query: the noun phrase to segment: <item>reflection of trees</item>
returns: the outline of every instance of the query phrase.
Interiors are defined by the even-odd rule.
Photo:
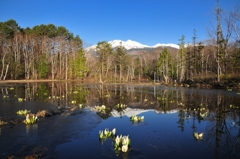
[[[157,99],[159,106],[160,109],[165,113],[167,113],[169,111],[177,108],[176,99],[176,95],[177,97],[178,93],[177,91],[169,90],[163,89],[165,90],[158,90],[157,93]]]
[[[79,104],[84,104],[91,108],[95,106],[104,104],[106,107],[106,113],[99,113],[99,116],[105,119],[110,117],[112,110],[117,110],[120,115],[124,113],[124,109],[119,109],[115,106],[118,104],[127,104],[127,107],[145,109],[154,109],[159,112],[167,113],[169,111],[179,109],[178,115],[179,119],[177,122],[181,131],[184,131],[186,126],[185,122],[192,122],[191,129],[192,127],[193,132],[198,131],[197,122],[200,124],[203,120],[210,121],[211,124],[205,133],[210,144],[214,144],[216,156],[223,154],[231,154],[233,157],[240,150],[239,145],[240,132],[239,131],[240,115],[239,107],[240,99],[233,96],[218,96],[206,94],[193,91],[185,92],[184,89],[166,89],[163,87],[155,87],[131,85],[118,85],[114,84],[104,85],[86,85],[71,83],[27,83],[29,84],[15,85],[13,90],[10,90],[11,85],[2,88],[1,91],[2,94],[9,97],[7,100],[14,99],[15,101],[19,97],[29,100],[34,100],[51,103],[52,104],[60,107],[71,106],[76,106]],[[230,105],[236,106],[231,110]],[[231,124],[231,120],[235,123],[235,125]]]
[[[11,99],[17,100],[18,97],[23,99],[27,101],[36,101],[47,102],[60,107],[63,107],[71,105],[85,104],[86,102],[86,96],[89,92],[88,88],[82,85],[75,84],[69,83],[57,83],[51,82],[53,83],[28,83],[20,85],[6,87],[8,88],[4,89],[7,90],[7,91],[2,90],[3,94],[7,94],[11,95]],[[10,91],[9,89],[10,87],[14,87],[14,89]]]
[[[205,132],[204,140],[210,144],[209,147],[215,146],[215,155],[217,158],[226,157],[236,157],[240,153],[240,110],[239,105],[240,101],[239,97],[233,96],[226,96],[207,93],[199,93],[193,90],[179,89],[171,89],[159,86],[143,86],[118,84],[86,85],[71,83],[27,83],[29,84],[13,85],[8,85],[1,88],[1,93],[6,96],[6,100],[15,100],[19,97],[29,100],[34,100],[51,103],[60,107],[71,106],[76,106],[79,104],[86,104],[90,109],[97,105],[105,104],[106,108],[105,113],[98,113],[104,119],[110,117],[112,110],[117,110],[120,115],[124,113],[124,109],[119,109],[115,106],[118,104],[127,104],[127,107],[143,109],[153,109],[161,113],[167,113],[172,110],[178,110],[178,125],[181,131],[186,130],[186,122],[192,122],[191,125],[193,132],[198,131],[197,124],[201,124],[202,121],[208,121],[209,125],[207,132]],[[14,87],[14,89],[10,91],[10,87]]]
[[[37,94],[36,94],[38,98],[39,101],[45,101],[43,102],[47,101],[48,97],[49,99],[49,90],[46,85],[40,84],[37,90]]]
[[[177,123],[180,125],[178,126],[181,130],[183,133],[184,129],[185,116],[185,112],[182,110],[180,110],[178,114],[179,120]]]
[[[216,158],[235,158],[240,155],[239,154],[240,150],[240,145],[239,141],[240,135],[239,125],[233,125],[233,123],[238,123],[239,121],[239,111],[240,110],[236,111],[229,110],[229,102],[223,97],[225,96],[218,95],[217,97],[216,104],[217,106],[214,113],[211,113],[208,119],[210,121],[210,125],[208,129],[208,135],[207,140],[210,141],[210,144],[215,144],[215,154]],[[237,118],[235,117],[238,116]]]
[[[209,147],[212,147],[213,144],[215,148],[215,154],[211,154],[219,158],[235,158],[239,155],[240,149],[240,131],[239,126],[240,114],[239,107],[237,106],[240,102],[238,98],[233,96],[226,96],[216,95],[212,95],[200,93],[200,94],[192,92],[188,94],[184,92],[184,95],[180,94],[176,94],[176,96],[179,96],[177,102],[179,106],[179,110],[178,114],[179,120],[178,119],[179,128],[184,132],[185,121],[190,119],[187,117],[191,117],[192,125],[193,132],[197,131],[196,121],[200,124],[204,120],[209,121],[210,125],[206,133],[207,135],[206,141],[210,143]],[[232,105],[232,108],[236,108],[234,110],[229,108],[230,105]]]

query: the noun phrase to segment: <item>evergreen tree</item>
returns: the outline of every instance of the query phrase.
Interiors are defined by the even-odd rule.
[[[38,70],[39,78],[46,78],[49,71],[49,69],[47,61],[46,54],[42,54],[40,58],[40,63],[37,69]]]
[[[157,65],[159,76],[163,76],[165,83],[168,83],[172,72],[171,59],[170,53],[167,48],[164,48],[164,49],[160,55],[159,59],[158,60]]]
[[[86,59],[83,49],[80,49],[78,53],[76,58],[75,65],[76,76],[77,78],[81,78],[83,79],[89,71],[89,69],[86,65]]]
[[[86,59],[83,49],[79,49],[77,56],[75,58],[74,56],[70,58],[69,63],[68,70],[68,74],[69,78],[76,79],[74,78],[79,78],[83,79],[89,71],[89,69],[86,65]]]
[[[179,45],[180,51],[179,49],[180,55],[180,74],[179,81],[181,82],[185,79],[186,67],[186,54],[185,41],[185,37],[183,34],[180,40],[179,39],[180,43]]]
[[[109,45],[109,43],[105,41],[100,41],[102,42],[98,42],[96,49],[97,51],[98,56],[99,54],[99,58],[101,65],[100,81],[100,82],[104,82],[102,80],[103,77],[104,79],[105,67],[107,58],[112,52],[112,47],[110,43]]]
[[[122,75],[125,65],[126,67],[127,57],[127,52],[125,48],[121,45],[122,46],[117,47],[115,57],[115,63],[117,67],[119,73],[119,77],[120,83],[122,79]]]
[[[0,33],[3,39],[4,38],[9,39],[13,38],[15,33],[22,31],[22,30],[18,25],[18,24],[15,20],[11,19],[7,21],[2,23],[1,21],[0,26]]]

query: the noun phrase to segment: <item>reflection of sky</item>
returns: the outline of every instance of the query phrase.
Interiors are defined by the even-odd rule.
[[[196,120],[194,121],[192,117],[184,120],[184,132],[179,128],[179,124],[177,123],[179,119],[178,113],[166,114],[158,114],[152,110],[144,110],[146,111],[138,110],[133,110],[129,112],[140,113],[135,115],[143,116],[145,117],[144,121],[134,123],[130,121],[129,117],[126,115],[119,117],[114,116],[102,121],[98,126],[91,131],[87,138],[83,138],[75,140],[71,142],[60,145],[55,149],[59,155],[63,157],[78,158],[81,156],[81,158],[118,158],[113,150],[113,139],[109,138],[101,143],[98,138],[99,134],[99,130],[103,130],[107,128],[111,129],[116,128],[116,135],[129,135],[131,142],[131,147],[132,151],[128,152],[127,155],[130,158],[142,158],[143,156],[146,158],[191,158],[195,156],[194,158],[210,158],[215,156],[210,152],[214,152],[214,144],[210,144],[210,142],[206,140],[208,133],[207,126],[210,122],[206,120],[199,122]],[[204,132],[203,141],[196,141],[193,136],[194,131],[200,132]],[[194,130],[192,127],[193,123],[194,123],[196,127]]]
[[[169,100],[159,101],[154,98],[154,104],[149,104],[151,100],[152,89],[147,95],[137,99],[129,99],[124,96],[124,102],[128,105],[134,106],[134,108],[129,107],[119,112],[113,107],[110,117],[103,119],[99,117],[97,113],[90,111],[73,115],[68,117],[57,115],[47,118],[40,118],[39,122],[35,125],[26,126],[22,123],[14,126],[13,129],[9,129],[9,125],[0,127],[0,157],[1,159],[1,152],[6,152],[10,155],[15,151],[14,147],[23,147],[26,143],[30,147],[41,147],[41,144],[50,145],[49,143],[55,143],[47,148],[49,153],[53,148],[65,158],[109,158],[106,156],[116,157],[112,147],[113,140],[107,140],[100,144],[98,138],[98,131],[107,128],[111,129],[116,128],[118,135],[129,135],[132,142],[133,151],[128,153],[129,158],[152,158],[194,158],[215,158],[216,129],[217,123],[215,111],[217,101],[221,96],[222,105],[231,112],[223,112],[221,118],[226,118],[226,125],[230,134],[221,133],[220,151],[227,149],[223,142],[227,141],[231,144],[236,142],[236,138],[239,134],[239,114],[237,109],[229,109],[230,104],[238,107],[239,99],[234,96],[240,97],[234,91],[230,92],[222,90],[216,90],[177,88],[171,89],[177,91],[178,95],[183,95],[184,97],[178,100],[185,105],[180,107],[176,103],[170,104],[169,111],[163,112],[161,107],[154,107],[157,102],[168,102],[176,97],[168,96]],[[34,113],[40,110],[45,109],[55,108],[55,105],[38,101],[25,101],[20,103],[16,99],[12,100],[1,98],[0,92],[0,116],[2,120],[9,121],[14,116],[20,121],[24,120],[25,116],[17,116],[16,113],[19,109],[29,109]],[[198,105],[205,107],[205,111],[210,111],[203,119],[199,117]],[[129,118],[133,115],[144,116],[144,121],[136,122],[131,122]],[[194,131],[199,133],[204,132],[203,141],[196,141],[193,136]],[[108,109],[113,101],[109,100],[110,102],[105,101]],[[155,97],[161,97],[161,87],[157,87],[160,93]],[[136,106],[128,103],[131,100],[138,104]],[[111,96],[117,103],[118,96]],[[144,91],[136,89],[136,95]],[[221,128],[225,120],[219,120]],[[195,105],[188,105],[192,100]],[[89,108],[94,108],[92,103]],[[146,109],[145,105],[152,109]],[[92,89],[96,87],[91,85]],[[166,94],[171,92],[167,90]],[[148,98],[147,102],[143,101]],[[93,101],[90,97],[89,101]],[[138,105],[140,109],[136,109]],[[192,110],[196,108],[196,112]],[[28,139],[31,135],[31,140]]]

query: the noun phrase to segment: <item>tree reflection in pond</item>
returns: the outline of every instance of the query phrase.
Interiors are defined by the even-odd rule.
[[[67,83],[39,83],[17,84],[6,84],[0,86],[1,91],[0,98],[0,120],[9,123],[4,125],[0,126],[0,147],[0,158],[5,158],[12,155],[16,157],[23,157],[35,153],[29,149],[31,146],[37,148],[46,148],[43,154],[43,158],[79,158],[79,151],[84,152],[86,155],[82,158],[114,158],[118,158],[113,149],[111,141],[104,142],[104,145],[98,145],[98,132],[106,127],[115,128],[122,134],[129,134],[131,138],[131,151],[121,157],[126,158],[174,158],[178,157],[192,158],[193,154],[197,158],[237,158],[240,154],[240,96],[235,91],[197,89],[160,86],[149,86],[125,84],[89,84]],[[40,118],[37,125],[25,127],[22,123],[17,121],[22,121],[22,117],[15,114],[20,109],[27,109],[34,113],[40,110],[51,110],[60,111],[61,115],[57,115],[46,118]],[[144,121],[132,124],[129,118],[133,115],[145,116]],[[203,140],[195,140],[194,135],[195,131],[199,133],[204,132]],[[100,112],[96,112],[95,106],[102,105],[106,106],[105,110]],[[23,147],[28,147],[28,151],[12,146],[13,141],[17,145]],[[51,131],[44,131],[46,125],[51,124]],[[63,138],[57,142],[50,144],[47,142],[56,141],[58,137]],[[18,102],[18,98],[23,98],[22,102]],[[57,132],[64,132],[62,136]],[[13,138],[9,142],[7,138]],[[37,134],[41,132],[42,137]],[[56,154],[53,156],[49,155],[52,153]],[[51,132],[51,138],[48,137]],[[37,145],[34,142],[42,144]],[[27,140],[30,136],[31,140]]]

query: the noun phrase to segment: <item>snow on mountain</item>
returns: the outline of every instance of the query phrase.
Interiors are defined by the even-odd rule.
[[[154,48],[161,47],[172,47],[178,49],[179,49],[179,45],[175,44],[158,44],[160,43],[157,44],[153,46]]]
[[[145,45],[135,41],[129,40],[125,41],[119,40],[113,40],[108,42],[113,48],[117,47],[121,45],[127,49],[127,50],[134,49],[150,48],[165,47],[172,47],[178,49],[179,49],[179,46],[175,44],[159,44],[159,43],[153,46],[151,46]],[[89,47],[85,50],[87,51],[92,50],[96,50],[96,46],[98,45],[93,45]]]
[[[113,110],[111,113],[113,117],[117,117],[124,116],[131,117],[133,115],[138,115],[142,113],[150,111],[155,111],[151,109],[143,110],[145,109],[138,109],[126,108],[120,115],[119,112],[117,110]]]
[[[120,114],[117,110],[113,110],[111,113],[113,117],[117,117],[124,116],[131,117],[133,115],[137,115],[137,116],[142,113],[149,112],[153,112],[153,111],[157,113],[157,114],[161,114],[163,113],[167,114],[171,114],[179,112],[179,110],[178,109],[174,109],[169,111],[163,112],[165,111],[157,111],[153,109],[139,109],[127,108],[122,112]]]
[[[124,47],[126,48],[124,49],[130,50],[128,49],[139,48],[144,48],[149,47],[149,46],[141,44],[135,41],[130,40],[124,41],[119,40],[115,40],[107,42],[111,44],[113,48],[117,47],[121,45]]]

